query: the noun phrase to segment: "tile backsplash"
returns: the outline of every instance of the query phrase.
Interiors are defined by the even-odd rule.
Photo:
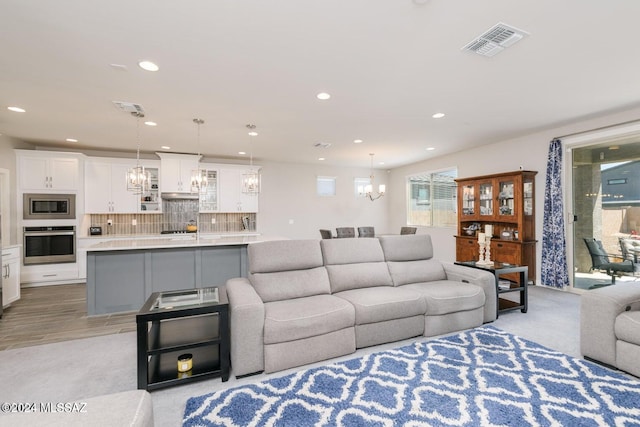
[[[159,234],[165,230],[184,230],[191,219],[197,221],[200,233],[232,233],[253,232],[257,230],[256,213],[197,213],[198,201],[179,201],[182,202],[192,202],[193,206],[186,203],[179,207],[177,201],[171,201],[172,205],[167,209],[163,206],[163,213],[151,214],[90,214],[91,226],[102,226],[103,235],[138,235]],[[112,219],[112,226],[108,226],[107,221]],[[136,225],[132,225],[135,219]]]

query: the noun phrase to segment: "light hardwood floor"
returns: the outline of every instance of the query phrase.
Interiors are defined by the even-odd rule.
[[[0,324],[0,350],[10,349],[102,335],[136,331],[135,312],[120,314],[94,316],[88,317],[86,309],[86,284],[70,284],[65,285],[23,288],[21,292],[21,299],[5,308]]]

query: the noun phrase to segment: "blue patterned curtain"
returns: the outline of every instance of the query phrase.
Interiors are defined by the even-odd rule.
[[[550,141],[546,174],[544,207],[541,276],[541,284],[552,287],[563,288],[569,284],[566,250],[561,176],[562,164],[562,143],[558,138]]]

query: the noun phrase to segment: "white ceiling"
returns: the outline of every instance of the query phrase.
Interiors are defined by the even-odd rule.
[[[234,158],[239,151],[253,151],[254,159],[312,163],[325,156],[325,163],[342,166],[369,166],[369,152],[390,168],[474,146],[490,143],[640,104],[640,56],[638,52],[640,4],[637,0],[413,0],[138,0],[134,1],[40,0],[0,0],[0,133],[42,145],[136,151],[136,119],[114,107],[112,100],[139,103],[157,127],[140,126],[142,151],[153,152],[168,144],[176,152],[197,152],[197,128],[192,118],[202,118],[200,151],[209,157]],[[499,21],[524,30],[531,35],[491,59],[461,50],[463,46]],[[160,70],[154,73],[141,70],[136,63],[144,58],[158,63]],[[255,124],[259,135],[250,142],[244,125]],[[333,96],[329,101],[318,101],[314,95],[324,90]],[[7,106],[21,106],[27,113],[10,113]],[[318,141],[332,144],[328,149],[313,148]],[[430,118],[436,112],[447,113],[441,120]],[[127,70],[117,69],[109,64],[125,65]],[[65,142],[66,137],[79,139],[78,143]]]

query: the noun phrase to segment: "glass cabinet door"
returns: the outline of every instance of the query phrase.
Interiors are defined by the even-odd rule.
[[[206,170],[207,186],[205,192],[200,194],[199,207],[200,212],[216,212],[219,208],[218,197],[218,193],[217,170]]]
[[[479,185],[479,206],[480,212],[478,213],[482,216],[492,216],[494,208],[493,203],[493,184],[490,182],[486,182]]]
[[[506,180],[504,181],[499,181],[498,186],[499,191],[498,196],[498,204],[499,202],[498,214],[501,216],[515,216],[515,205],[514,198],[515,184],[513,180]]]
[[[533,215],[533,211],[534,207],[533,202],[533,180],[526,180],[523,184],[523,197],[524,215],[527,216]]]
[[[473,184],[469,185],[464,185],[462,188],[462,196],[461,200],[462,206],[462,212],[461,212],[463,216],[471,216],[475,215],[475,188]]]

